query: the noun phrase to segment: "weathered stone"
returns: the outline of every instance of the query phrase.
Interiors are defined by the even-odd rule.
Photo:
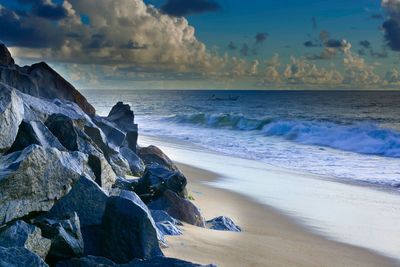
[[[50,249],[51,242],[49,239],[42,237],[41,229],[27,223],[19,220],[8,226],[0,232],[0,247],[10,248],[11,247],[23,247],[38,255],[42,258],[45,259]]]
[[[0,43],[0,65],[11,65],[15,64],[14,60],[11,55],[11,54],[7,48],[4,44]]]
[[[171,171],[165,167],[157,164],[152,164],[154,165],[147,166],[146,170],[144,174],[140,179],[138,184],[135,188],[135,191],[146,203],[155,200],[161,196],[166,190],[170,190],[178,194],[181,198],[186,198],[187,194],[186,187],[187,183],[186,179],[182,173],[178,171]]]
[[[61,218],[56,218],[42,217],[34,220],[34,224],[42,229],[43,236],[51,240],[51,245],[50,250],[48,256],[45,261],[49,262],[54,263],[60,260],[76,257],[82,256],[84,251],[84,245],[82,236],[80,228],[80,223],[77,215],[74,211],[72,214],[68,214]]]
[[[57,267],[112,267],[117,266],[115,263],[108,259],[103,257],[89,256],[85,256],[87,257],[80,258],[76,258],[65,261],[58,262],[56,266]]]
[[[24,112],[23,103],[21,99],[14,90],[4,84],[0,83],[0,153],[6,152],[12,145],[17,135],[19,126],[22,121],[24,116]]]
[[[116,148],[122,146],[123,143],[125,139],[126,135],[122,130],[119,130],[117,126],[113,123],[106,120],[101,117],[97,116],[93,117],[94,122],[103,132],[105,134],[108,141],[110,143]]]
[[[133,176],[137,176],[139,177],[143,175],[145,170],[145,165],[143,162],[130,148],[126,147],[121,147],[120,150],[121,155],[128,161],[130,170]]]
[[[135,186],[138,184],[138,179],[128,179],[120,177],[117,177],[117,179],[113,187],[113,188],[117,188],[122,190],[133,191],[134,191]]]
[[[170,222],[163,222],[161,223],[156,223],[156,225],[159,231],[164,235],[168,235],[173,236],[182,235],[182,232],[177,226]]]
[[[240,232],[241,232],[241,228],[234,223],[230,218],[223,216],[219,216],[221,217],[217,217],[211,220],[206,221],[206,224],[207,228],[215,230],[225,231]]]
[[[166,190],[160,198],[148,204],[148,207],[152,210],[162,210],[168,213],[172,217],[187,223],[201,227],[205,227],[204,220],[198,208],[191,202],[178,196],[176,193],[170,190]]]
[[[165,167],[171,171],[179,171],[177,167],[168,156],[163,153],[158,147],[152,145],[147,147],[142,147],[138,149],[138,156],[142,159],[146,166],[147,165],[157,164]]]
[[[66,150],[61,144],[57,138],[50,132],[44,124],[38,121],[22,121],[19,127],[18,133],[14,142],[11,148],[6,152],[9,153],[22,150],[31,145],[34,144],[41,146],[45,148],[50,148],[52,147],[64,152]]]
[[[53,148],[44,148],[36,145],[32,145],[21,151],[12,153],[6,156],[0,157],[0,225],[15,219],[37,212],[46,211],[50,210],[55,201],[59,199],[68,193],[72,186],[80,177],[83,173],[88,160],[84,154],[77,152],[61,152]]]
[[[153,220],[144,206],[143,202],[132,192],[122,191],[119,196],[113,196],[109,197],[104,215],[102,224],[103,236],[103,252],[106,257],[118,263],[126,263],[135,258],[147,259],[158,255],[162,255],[158,241],[157,231]]]
[[[162,210],[151,210],[151,214],[155,222],[158,223],[169,222],[175,225],[180,225],[180,226],[184,225],[178,220],[172,217],[166,212]]]
[[[12,247],[8,248],[0,247],[0,267],[49,267],[40,257],[29,250],[25,248],[21,247]]]
[[[170,258],[158,256],[148,260],[140,260],[138,259],[134,260],[128,264],[122,265],[119,267],[167,267],[165,266],[172,267],[217,267],[214,265],[202,265],[189,262],[173,258]]]

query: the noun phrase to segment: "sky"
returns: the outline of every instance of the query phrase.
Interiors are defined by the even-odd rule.
[[[0,0],[0,40],[7,45],[20,65],[31,64],[38,61],[46,61],[77,87],[83,89],[305,89],[400,89],[400,0],[358,0],[354,1],[290,0],[273,1],[267,0],[97,0],[90,1],[76,0]]]

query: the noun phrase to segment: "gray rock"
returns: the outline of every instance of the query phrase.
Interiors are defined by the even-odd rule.
[[[19,247],[14,247],[8,248],[0,247],[0,267],[48,267],[48,265],[37,255],[25,248]]]
[[[23,103],[20,97],[16,93],[13,89],[0,83],[0,153],[6,152],[12,145],[17,135],[19,126],[22,121],[24,116],[24,112]]]
[[[179,171],[177,167],[168,156],[163,153],[158,147],[152,145],[147,147],[142,147],[138,149],[138,156],[142,159],[146,166],[148,165],[157,164],[165,167],[171,171]]]
[[[71,188],[84,172],[87,162],[87,158],[84,154],[77,152],[61,152],[53,148],[44,148],[36,145],[32,145],[21,151],[12,153],[6,156],[0,158],[0,195],[0,225],[10,221],[33,213],[50,210],[56,201],[68,193]]]
[[[103,252],[106,257],[118,263],[126,263],[136,258],[147,259],[155,256],[162,255],[158,241],[157,231],[154,222],[142,201],[132,192],[122,191],[118,196],[113,196],[109,197],[104,215],[102,224],[103,236]]]
[[[27,249],[45,259],[50,249],[51,242],[49,239],[42,237],[41,229],[27,223],[19,220],[8,226],[0,232],[0,247],[10,248],[11,247],[22,247]]]
[[[137,176],[140,177],[144,174],[145,169],[145,165],[143,162],[130,148],[126,147],[121,147],[120,150],[121,155],[127,160],[130,168],[130,170],[133,176]]]
[[[84,251],[84,244],[80,228],[80,223],[77,214],[74,212],[61,218],[50,218],[46,216],[38,218],[34,220],[34,224],[38,226],[42,230],[43,236],[51,240],[51,245],[50,250],[48,256],[45,261],[49,262],[54,263],[60,260],[69,259],[69,258],[82,256]]]
[[[98,116],[94,116],[96,117],[93,117],[93,121],[103,132],[106,136],[109,143],[113,145],[116,148],[121,147],[126,137],[126,135],[124,131],[118,129],[118,128],[114,123],[110,122],[103,118]]]
[[[230,218],[223,216],[219,216],[221,217],[217,217],[211,220],[206,221],[206,224],[207,228],[215,230],[225,231],[240,232],[241,232],[241,228],[234,223]]]
[[[89,256],[85,256],[87,257],[80,258],[76,258],[65,261],[58,262],[56,266],[57,267],[112,267],[117,266],[115,263],[108,259],[103,257]]]
[[[214,265],[202,265],[189,262],[177,259],[158,256],[148,260],[140,260],[138,259],[134,260],[128,264],[122,265],[119,266],[121,267],[167,267],[165,266],[172,267],[217,267]]]
[[[128,179],[120,177],[117,177],[117,179],[113,187],[116,188],[123,190],[130,191],[134,191],[135,186],[138,184],[138,179]]]
[[[146,203],[155,200],[161,196],[166,190],[170,190],[176,193],[181,197],[186,199],[187,193],[186,188],[187,182],[186,178],[181,172],[177,171],[171,171],[165,167],[157,164],[152,164],[154,165],[147,166],[146,170],[143,176],[139,180],[139,184],[135,187],[135,191]]]
[[[14,60],[11,55],[11,54],[7,48],[4,44],[0,43],[0,65],[13,65],[15,64]]]
[[[170,222],[162,222],[160,223],[156,223],[156,225],[158,229],[163,235],[167,235],[174,236],[182,235],[182,231],[174,224]]]
[[[201,227],[205,227],[204,220],[198,208],[191,202],[178,196],[176,193],[170,190],[166,190],[160,198],[148,204],[148,207],[152,210],[162,210],[168,213],[172,217],[187,223]]]
[[[151,214],[153,218],[156,223],[160,223],[169,222],[175,225],[179,225],[182,226],[183,224],[178,220],[170,216],[167,212],[160,210],[151,210]]]
[[[31,145],[34,144],[41,146],[45,148],[49,148],[53,147],[61,151],[67,151],[61,144],[57,138],[50,132],[44,124],[38,121],[22,121],[19,127],[18,133],[14,142],[11,148],[6,152],[9,153],[22,150]]]

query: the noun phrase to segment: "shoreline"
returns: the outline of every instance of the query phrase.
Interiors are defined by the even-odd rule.
[[[179,167],[188,179],[188,192],[195,198],[194,202],[202,211],[203,215],[207,220],[222,215],[232,218],[242,229],[242,233],[236,233],[216,231],[196,227],[184,224],[182,236],[167,237],[169,247],[163,250],[168,257],[177,257],[205,264],[212,262],[220,266],[397,266],[399,262],[394,259],[380,255],[373,251],[366,249],[331,240],[314,233],[291,218],[283,214],[272,207],[256,202],[248,197],[225,189],[216,188],[206,184],[217,180],[219,175],[206,170],[183,164],[177,163]]]

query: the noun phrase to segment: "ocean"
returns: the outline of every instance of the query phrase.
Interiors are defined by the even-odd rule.
[[[107,115],[112,106],[119,100],[131,105],[135,113],[136,121],[139,125],[140,135],[175,139],[191,143],[204,148],[231,156],[260,161],[279,167],[317,175],[344,182],[391,188],[397,190],[400,186],[400,92],[342,91],[197,91],[190,90],[179,91],[153,90],[85,90],[84,94],[95,107],[100,115]]]

